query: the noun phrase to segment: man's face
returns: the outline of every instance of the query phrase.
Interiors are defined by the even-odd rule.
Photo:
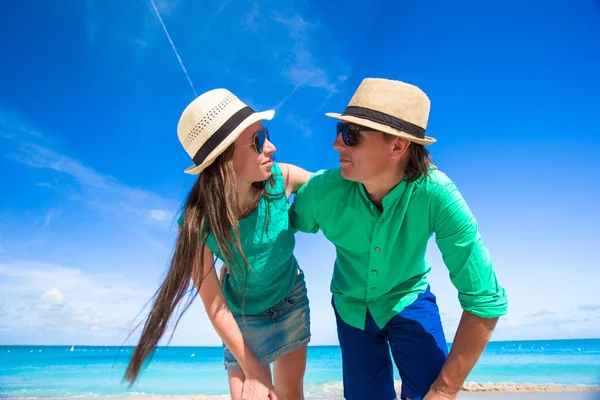
[[[394,138],[386,138],[386,134],[376,131],[367,131],[362,127],[357,136],[357,144],[353,146],[347,146],[344,141],[340,131],[332,147],[340,153],[341,176],[348,180],[363,183],[372,181],[390,168],[397,168],[397,164],[392,162],[397,142]]]

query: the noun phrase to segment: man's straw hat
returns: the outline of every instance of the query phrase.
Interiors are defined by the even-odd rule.
[[[327,116],[351,123],[370,128],[374,130],[405,138],[413,142],[424,145],[429,145],[437,141],[425,134],[430,108],[430,101],[424,92],[416,86],[399,81],[375,78],[366,78],[361,83],[343,113],[326,113]]]

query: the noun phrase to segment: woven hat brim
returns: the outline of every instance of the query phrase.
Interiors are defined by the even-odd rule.
[[[199,174],[207,167],[212,164],[217,157],[221,154],[232,144],[233,144],[244,130],[253,124],[261,120],[272,120],[275,114],[275,110],[268,110],[266,111],[253,113],[244,120],[207,156],[203,163],[197,166],[193,165],[184,170],[185,173],[195,175]]]
[[[325,116],[332,118],[374,129],[374,130],[379,131],[407,139],[413,142],[427,146],[436,142],[436,139],[431,137],[426,136],[422,139],[391,127],[387,125],[375,122],[367,119],[351,116],[347,116],[337,113],[326,113]]]

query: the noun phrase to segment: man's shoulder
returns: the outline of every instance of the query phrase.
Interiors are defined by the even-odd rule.
[[[444,172],[440,170],[436,167],[430,167],[426,178],[420,178],[418,185],[423,189],[428,192],[433,193],[438,193],[445,190],[450,187],[455,185],[450,177]]]

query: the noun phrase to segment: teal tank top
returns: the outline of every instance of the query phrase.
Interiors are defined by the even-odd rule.
[[[295,283],[299,267],[293,252],[295,245],[295,238],[289,222],[288,211],[289,205],[285,190],[284,177],[278,164],[274,161],[272,169],[274,185],[267,184],[267,192],[271,195],[261,198],[255,210],[248,216],[239,221],[239,227],[241,247],[248,262],[248,274],[245,291],[244,306],[243,313],[249,315],[257,314],[268,309],[284,299],[291,291]],[[242,313],[242,289],[244,282],[244,275],[238,276],[230,272],[226,274],[223,284],[223,291],[231,311],[238,314]],[[206,245],[220,260],[224,260],[218,249],[217,243],[211,231],[208,237]],[[235,249],[232,256],[241,261],[241,255]],[[182,226],[183,214],[177,222]]]

